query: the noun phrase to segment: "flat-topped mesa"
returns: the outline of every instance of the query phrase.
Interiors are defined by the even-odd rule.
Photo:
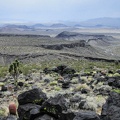
[[[15,36],[20,37],[36,37],[34,38],[39,37],[45,37],[50,38],[50,36],[48,35],[39,35],[27,34],[0,34],[0,37],[7,37],[5,36],[10,37],[17,37]]]
[[[61,44],[47,45],[42,45],[40,46],[46,49],[58,50],[62,50],[64,47],[69,48],[82,47],[84,47],[88,45],[86,41],[84,40],[79,40],[81,41],[67,44]]]
[[[60,33],[56,36],[56,38],[68,40],[87,40],[85,41],[92,40],[110,40],[114,38],[112,36],[108,36],[100,34],[80,34],[82,33],[72,32],[64,31]]]

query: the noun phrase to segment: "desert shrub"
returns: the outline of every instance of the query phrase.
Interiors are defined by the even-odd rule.
[[[20,67],[21,70],[24,75],[26,75],[32,72],[40,70],[41,66],[36,64],[21,64]]]
[[[50,82],[50,85],[52,86],[57,85],[57,81],[54,81]]]
[[[87,101],[87,103],[86,101],[83,107],[83,109],[88,110],[95,111],[96,112],[97,111],[97,107],[96,103],[89,101],[91,102]]]
[[[56,91],[60,91],[62,89],[58,86],[55,86],[54,89]]]
[[[86,84],[79,84],[79,86],[78,84],[74,90],[77,91],[81,91],[82,89],[86,89],[90,90],[89,86]]]
[[[0,108],[0,116],[5,116],[5,114],[6,110],[2,108]]]
[[[118,73],[113,74],[114,77],[120,76],[120,74]]]
[[[90,75],[87,80],[88,81],[92,81],[93,79],[92,75],[91,77]]]
[[[77,84],[78,82],[78,78],[73,78],[71,81],[72,84]]]
[[[114,89],[113,91],[120,94],[120,89]]]
[[[81,78],[80,76],[81,80],[86,81],[89,79],[85,76],[81,76]]]
[[[4,83],[2,82],[0,82],[0,87],[4,85]]]
[[[98,107],[102,107],[105,102],[106,102],[106,98],[101,95],[97,95],[96,98],[96,105],[97,103]]]
[[[0,66],[0,77],[5,77],[7,75],[8,71],[8,67],[6,66]]]

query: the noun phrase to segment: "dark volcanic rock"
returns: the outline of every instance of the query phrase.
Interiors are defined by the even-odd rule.
[[[0,116],[0,120],[18,120],[17,117],[18,116],[12,115],[7,115],[9,116],[5,117]]]
[[[18,99],[19,105],[23,105],[29,103],[35,103],[41,105],[47,98],[46,94],[41,91],[43,90],[39,89],[35,88],[35,89],[30,90],[23,93],[18,96]]]
[[[46,95],[43,93],[42,97],[45,98],[43,103],[41,105],[37,105],[39,101],[36,101],[36,99],[41,98],[40,96],[42,92],[40,89],[34,89],[29,91],[22,93],[24,94],[19,95],[18,100],[19,104],[18,109],[19,120],[100,120],[99,116],[96,113],[89,110],[80,110],[80,112],[78,112],[70,111],[70,104],[68,103],[63,95],[59,94],[54,97],[50,97],[50,98],[46,100]],[[81,98],[79,97],[75,97],[75,99],[73,98],[69,101],[72,102],[77,102],[81,101]],[[84,105],[86,101],[83,101],[83,103],[80,103],[81,108]],[[24,102],[23,103],[23,98],[26,101]],[[29,96],[31,97],[28,97]]]
[[[0,98],[4,97],[3,96],[2,92],[0,92]]]
[[[18,86],[22,87],[24,84],[23,82],[18,82]]]
[[[46,68],[42,71],[46,74],[51,73],[51,72],[52,71],[47,68]]]
[[[37,117],[39,118],[33,119],[36,120],[56,120],[56,119],[46,114],[44,115]]]
[[[113,86],[114,83],[115,85],[114,81],[115,83],[115,78],[111,78],[113,77],[109,78],[107,82],[109,86]]]
[[[120,120],[120,94],[115,92],[111,92],[109,97],[106,102],[103,106],[101,116],[102,116],[102,120]]]
[[[82,100],[79,105],[80,110],[81,109],[85,109],[83,108],[86,102],[85,100]]]
[[[75,117],[73,120],[100,120],[99,116],[94,112],[90,111],[80,111]]]
[[[64,95],[59,94],[54,97],[52,97],[44,102],[41,107],[41,113],[44,113],[56,118],[57,120],[59,117],[62,113],[62,111],[67,111],[68,104],[67,103],[67,102],[63,96]]]
[[[45,74],[52,73],[50,72],[55,72],[63,76],[68,75],[72,75],[70,76],[74,75],[74,74],[76,71],[72,68],[69,67],[65,65],[60,65],[55,68],[50,69],[46,68],[43,70]],[[74,77],[75,76],[73,76],[73,77]]]
[[[76,71],[72,68],[70,68],[65,65],[61,65],[57,67],[58,71],[59,74],[63,76],[63,75],[70,74],[74,74]]]
[[[70,86],[70,81],[66,81],[64,80],[62,84],[62,88],[69,88]]]
[[[63,45],[60,44],[56,45],[42,45],[40,46],[46,49],[58,50],[62,50],[64,48]]]
[[[62,71],[66,68],[68,67],[65,65],[60,65],[58,66],[57,67],[57,72],[60,74],[62,74]]]
[[[115,73],[111,70],[109,70],[108,72],[109,74],[113,74]]]
[[[49,83],[50,81],[50,80],[46,78],[47,79],[44,79],[45,84],[46,83]]]
[[[7,91],[7,87],[3,85],[2,84],[1,91]]]
[[[100,120],[100,118],[95,112],[89,111],[81,111],[79,112],[63,112],[61,117],[60,115],[60,119],[57,120]]]
[[[62,114],[59,119],[60,120],[73,120],[76,115],[74,112],[68,111],[66,112],[62,112]]]
[[[40,106],[39,105],[31,104],[27,104],[23,105],[20,105],[18,108],[18,110],[19,120],[34,120],[34,118],[38,117],[40,114]]]
[[[87,94],[91,91],[90,90],[83,88],[81,91],[82,94]]]
[[[74,74],[76,72],[73,68],[65,67],[67,68],[63,69],[62,73],[63,75],[66,74]]]
[[[64,44],[62,44],[48,45],[42,45],[40,46],[46,49],[57,50],[61,50],[65,48],[71,48],[80,47],[84,47],[88,46],[87,42],[83,40],[76,42],[72,43]]]
[[[97,84],[100,82],[106,82],[108,80],[105,78],[100,77],[98,78],[97,79],[96,85]]]
[[[116,71],[116,72],[120,74],[120,69]]]
[[[109,86],[116,87],[116,88],[120,88],[120,77],[108,77],[108,80],[107,81]]]
[[[80,102],[82,98],[79,96],[73,96],[70,98],[70,102]]]

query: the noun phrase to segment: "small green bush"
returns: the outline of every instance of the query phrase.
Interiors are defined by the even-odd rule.
[[[82,89],[86,89],[90,90],[89,86],[86,84],[78,84],[74,90],[77,91],[81,91]]]
[[[0,77],[5,77],[7,75],[8,71],[8,67],[6,66],[0,66]]]
[[[118,73],[113,74],[114,77],[120,76],[120,74]]]
[[[0,82],[0,86],[3,86],[5,84],[2,82]]]
[[[60,91],[62,89],[58,86],[55,86],[54,89],[56,91]]]
[[[54,81],[50,82],[50,85],[52,86],[57,85],[57,81]]]
[[[120,94],[120,89],[114,89],[113,91]]]
[[[78,82],[78,78],[73,78],[71,81],[72,84],[77,84]]]
[[[0,116],[5,116],[5,111],[6,113],[5,109],[0,109]]]

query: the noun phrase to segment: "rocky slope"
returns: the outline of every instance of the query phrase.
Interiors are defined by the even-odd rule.
[[[8,74],[5,79],[1,80],[0,84],[1,88],[0,95],[0,103],[1,101],[0,109],[2,114],[1,119],[7,119],[8,120],[11,116],[8,115],[8,106],[11,101],[14,101],[18,107],[18,114],[19,120],[37,120],[41,119],[42,120],[46,119],[51,120],[49,119],[58,120],[95,120],[119,120],[119,108],[120,110],[119,102],[120,94],[116,92],[111,91],[119,90],[120,86],[120,74],[119,70],[114,73],[114,72],[103,69],[98,68],[94,68],[94,71],[90,73],[84,72],[80,73],[76,73],[74,69],[69,67],[65,65],[61,65],[53,68],[47,68],[42,71],[35,70],[31,73],[26,76],[20,73],[18,80],[18,89],[14,84],[14,79]],[[16,118],[15,116],[10,120],[15,120]],[[3,117],[8,116],[8,118]]]
[[[83,34],[75,32],[72,32],[64,31],[62,32],[55,37],[58,38],[59,38],[67,40],[84,40],[88,41],[93,40],[106,40],[106,42],[110,42],[108,41],[115,39],[111,36],[107,36],[99,34]]]
[[[4,65],[8,64],[16,58],[17,58],[23,62],[25,63],[28,62],[36,63],[40,61],[48,60],[62,59],[60,60],[73,59],[89,58],[99,60],[97,59],[106,60],[106,59],[113,60],[118,60],[120,59],[119,52],[116,53],[116,50],[113,48],[119,48],[118,43],[117,44],[118,47],[116,47],[116,45],[112,43],[112,39],[114,38],[103,35],[81,35],[87,38],[85,38],[84,39],[86,40],[80,40],[83,37],[77,33],[69,33],[66,38],[70,38],[77,35],[79,39],[79,40],[75,41],[72,38],[72,41],[65,40],[65,37],[63,40],[60,38],[53,38],[49,36],[39,35],[31,35],[5,34],[1,34],[0,37],[0,63]]]

